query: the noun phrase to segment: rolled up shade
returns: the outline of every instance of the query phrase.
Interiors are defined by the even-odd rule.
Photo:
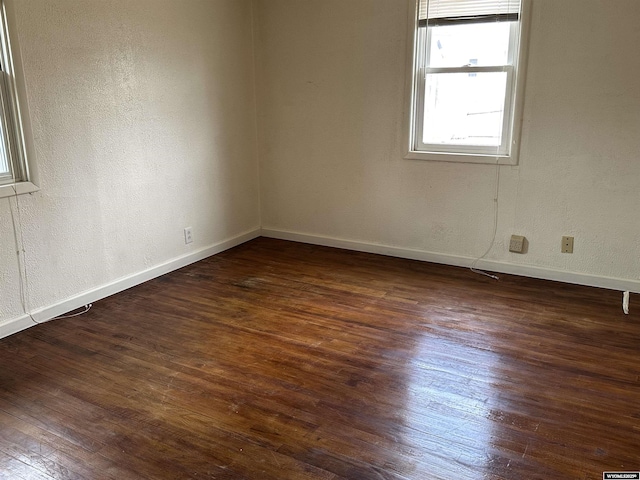
[[[419,15],[418,19],[421,26],[426,25],[428,20],[429,25],[440,25],[460,23],[473,23],[491,21],[513,21],[518,20],[519,16],[521,0],[420,0],[419,9]]]

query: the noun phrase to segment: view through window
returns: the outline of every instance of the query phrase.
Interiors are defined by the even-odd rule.
[[[510,157],[513,145],[519,44],[522,18],[520,0],[421,0],[419,6],[418,30],[415,52],[415,81],[412,126],[412,149],[417,152],[428,152],[447,154],[476,155]]]

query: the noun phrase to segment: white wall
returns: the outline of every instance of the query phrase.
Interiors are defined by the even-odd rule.
[[[401,250],[424,252],[462,264],[486,251],[493,229],[494,166],[403,160],[403,128],[409,0],[257,0],[257,64],[262,223],[272,234],[328,242],[346,240],[360,246],[383,245]],[[566,278],[591,283],[640,289],[640,96],[640,56],[636,53],[640,40],[640,3],[636,0],[533,0],[522,146],[519,166],[500,166],[499,219],[496,244],[487,256],[494,267],[544,277],[563,278],[562,272],[574,272]],[[511,233],[525,235],[530,243],[527,255],[507,252]],[[575,235],[575,254],[560,254],[561,235]]]
[[[19,291],[20,286],[9,205],[19,219],[26,252],[28,306],[33,310],[45,308],[97,288],[259,228],[258,168],[256,158],[256,134],[251,7],[250,0],[29,0],[13,0],[27,88],[41,191],[14,199],[0,199],[0,324],[23,315]],[[193,226],[194,244],[184,245],[183,227]]]

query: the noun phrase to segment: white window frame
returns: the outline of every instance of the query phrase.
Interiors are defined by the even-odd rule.
[[[411,159],[471,163],[504,164],[514,165],[518,163],[522,117],[526,58],[526,40],[528,36],[529,0],[523,0],[518,21],[511,24],[510,42],[508,64],[499,66],[466,66],[442,68],[427,68],[426,61],[430,32],[428,27],[420,27],[418,23],[418,13],[420,0],[408,0],[410,20],[408,63],[411,69],[408,73],[405,124],[406,158]],[[479,73],[482,72],[507,72],[505,100],[505,117],[503,121],[502,143],[499,147],[489,146],[424,144],[422,140],[424,99],[427,73]]]
[[[28,161],[33,157],[32,147],[33,143],[26,103],[26,93],[17,34],[14,29],[13,0],[0,0],[0,60],[2,67],[0,71],[0,139],[8,161],[10,170],[9,174],[0,178],[0,198],[33,192],[39,189],[36,179],[37,175],[33,162]]]

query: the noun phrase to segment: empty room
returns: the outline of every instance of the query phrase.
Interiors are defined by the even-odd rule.
[[[54,479],[591,480],[640,477],[640,57],[639,0],[0,0],[0,479]]]

